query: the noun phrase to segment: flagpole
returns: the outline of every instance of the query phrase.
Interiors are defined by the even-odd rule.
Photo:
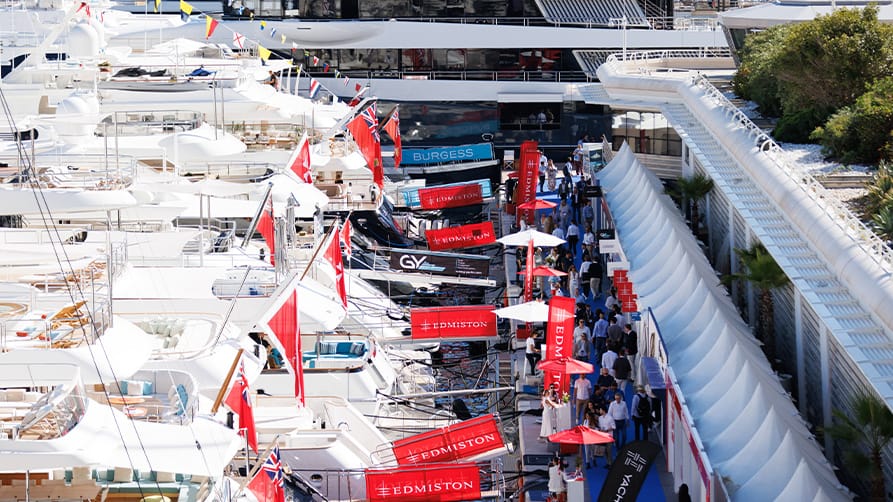
[[[330,230],[326,237],[323,239],[321,243],[315,250],[300,278],[302,280],[305,278],[311,267],[313,263],[322,249],[329,241],[329,237],[333,234],[333,230],[335,230],[334,226]]]
[[[238,364],[245,349],[240,347],[233,361],[222,386],[219,391],[212,407],[211,412],[212,414],[216,414],[222,402],[225,397],[226,391],[228,388]]]
[[[249,470],[251,471],[246,471],[247,474],[245,480],[242,481],[236,494],[236,498],[242,493],[249,482],[257,473],[261,469],[263,464],[271,454],[273,449],[278,446],[278,441],[282,434],[277,434],[272,442],[267,447],[262,454],[258,456],[258,459],[254,467]]]

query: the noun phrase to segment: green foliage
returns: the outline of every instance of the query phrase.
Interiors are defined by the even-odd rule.
[[[703,199],[714,187],[714,182],[711,178],[699,173],[687,178],[679,178],[676,187],[685,204],[691,204],[691,221],[692,229],[697,237],[699,230],[699,201]]]
[[[872,219],[875,229],[879,236],[887,240],[893,240],[893,204],[891,204],[882,208],[879,212],[874,215]]]
[[[742,48],[739,52],[741,63],[732,81],[735,91],[739,96],[757,103],[761,113],[772,116],[779,116],[781,112],[781,103],[779,99],[775,65],[778,55],[784,47],[784,42],[792,25],[779,25],[760,32],[748,35]]]
[[[879,164],[878,172],[873,181],[868,187],[864,211],[866,217],[871,218],[882,209],[887,206],[893,206],[893,167],[884,161]]]
[[[885,501],[885,492],[883,468],[883,450],[893,438],[893,413],[884,401],[873,395],[867,394],[859,394],[852,401],[853,411],[852,415],[848,415],[839,410],[834,411],[835,424],[825,430],[844,448],[847,468],[854,470],[853,474],[869,477],[872,487],[871,500]]]
[[[884,77],[870,84],[866,92],[857,98],[853,105],[843,108],[830,117],[825,127],[816,129],[812,136],[822,144],[826,152],[846,162],[864,162],[873,163],[893,152],[893,142],[890,137],[893,132],[893,77]]]
[[[875,5],[861,9],[839,9],[826,16],[821,16],[810,22],[780,26],[749,36],[740,52],[741,64],[734,80],[735,89],[742,97],[755,101],[763,113],[781,116],[774,132],[777,138],[790,141],[806,141],[817,127],[824,125],[816,134],[829,151],[846,152],[853,149],[855,155],[865,157],[865,150],[871,150],[874,159],[882,152],[893,151],[893,143],[889,138],[890,128],[876,127],[878,122],[883,122],[890,100],[886,83],[875,89],[875,95],[861,104],[865,118],[860,118],[859,109],[834,118],[833,123],[825,124],[826,120],[840,109],[851,105],[878,80],[893,75],[893,26],[879,23]],[[883,135],[884,139],[856,150],[855,144],[863,129],[870,129],[873,137]]]
[[[781,287],[788,283],[789,279],[771,255],[762,244],[752,245],[749,249],[734,249],[746,269],[744,273],[733,274],[724,280],[742,279],[750,282],[760,290],[767,291]]]

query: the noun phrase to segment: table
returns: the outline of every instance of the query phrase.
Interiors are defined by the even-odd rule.
[[[145,402],[145,398],[137,396],[112,396],[108,399],[110,404],[117,405],[125,405],[140,404]]]
[[[557,421],[555,425],[556,429],[558,432],[572,428],[572,415],[571,404],[566,403],[556,408],[556,413]]]

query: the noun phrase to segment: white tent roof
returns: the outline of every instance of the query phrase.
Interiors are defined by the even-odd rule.
[[[724,26],[731,29],[762,29],[781,24],[810,21],[821,15],[830,15],[835,9],[844,8],[863,8],[869,3],[864,1],[839,1],[835,7],[831,1],[797,1],[788,0],[779,2],[768,2],[741,9],[734,9],[719,13],[719,22]],[[893,23],[893,5],[888,2],[878,6],[878,17],[881,22]]]
[[[749,329],[740,318],[712,268],[655,176],[641,166],[628,146],[624,145],[620,151],[599,175],[612,211],[621,243],[630,263],[630,276],[642,303],[651,307],[660,326],[671,364],[711,463],[725,479],[733,500],[847,500],[852,498],[838,481],[825,457],[762,354]]]

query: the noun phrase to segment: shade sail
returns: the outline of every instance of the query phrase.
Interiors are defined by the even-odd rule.
[[[532,239],[534,246],[539,247],[554,247],[565,243],[565,240],[546,233],[540,232],[534,229],[528,228],[528,229],[496,239],[498,242],[507,246],[526,246]]]
[[[507,318],[525,322],[545,322],[548,318],[548,305],[544,302],[536,301],[532,301],[494,310],[494,313],[499,317]]]

